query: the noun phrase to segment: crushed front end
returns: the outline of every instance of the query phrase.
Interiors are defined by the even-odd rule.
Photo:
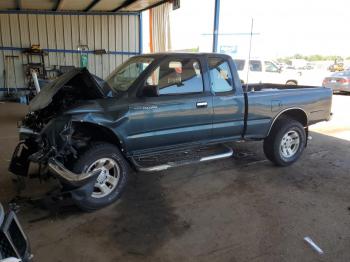
[[[74,126],[71,115],[61,115],[51,119],[46,122],[44,118],[38,117],[37,112],[29,114],[25,117],[19,130],[19,137],[20,141],[15,150],[9,167],[9,171],[19,176],[39,177],[42,181],[53,176],[59,179],[62,184],[71,188],[79,187],[84,185],[94,177],[95,173],[83,173],[79,174],[73,173],[70,169],[71,163],[78,158],[79,150],[88,144],[90,138],[80,135],[79,131]],[[30,171],[32,165],[35,172]]]
[[[29,106],[29,112],[20,123],[19,128],[19,143],[15,149],[12,158],[9,168],[9,171],[18,176],[31,177],[38,177],[42,180],[54,176],[60,180],[61,184],[67,185],[71,187],[78,187],[87,182],[94,174],[76,174],[70,171],[70,167],[73,161],[77,159],[79,151],[83,149],[89,142],[89,138],[82,134],[79,129],[74,126],[74,115],[66,114],[67,111],[86,101],[91,101],[96,99],[103,98],[103,93],[99,88],[96,83],[87,70],[80,69],[69,72],[62,76],[52,83],[45,87],[31,102]],[[32,172],[32,165],[35,172]]]
[[[9,168],[9,171],[19,176],[28,176],[30,164],[33,163],[37,164],[38,168],[38,172],[35,174],[42,178],[47,175],[48,168],[48,162],[50,158],[56,158],[63,162],[67,162],[67,158],[74,155],[73,147],[71,145],[71,122],[69,117],[62,117],[47,119],[42,116],[39,112],[29,112],[21,123],[19,130],[19,143],[15,149],[13,155]]]

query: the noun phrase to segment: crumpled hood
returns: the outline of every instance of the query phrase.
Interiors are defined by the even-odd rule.
[[[127,98],[123,97],[116,98],[115,96],[111,98],[98,99],[96,100],[82,101],[64,112],[63,115],[75,115],[74,118],[83,118],[86,120],[92,118],[102,118],[106,120],[115,120],[127,112],[129,108],[130,102]],[[105,121],[103,120],[95,121],[98,122]]]
[[[79,86],[73,86],[73,88],[81,88],[82,97],[86,99],[96,99],[105,97],[108,90],[104,90],[103,86],[97,82],[93,75],[91,75],[87,69],[83,68],[78,68],[67,72],[45,86],[41,89],[40,93],[35,96],[29,104],[29,111],[31,112],[43,109],[49,105],[64,86],[70,84],[69,82],[74,80],[75,83],[79,83]]]

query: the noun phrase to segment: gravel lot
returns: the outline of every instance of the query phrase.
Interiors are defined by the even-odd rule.
[[[300,161],[288,168],[277,168],[264,159],[260,142],[238,143],[233,145],[239,157],[151,174],[140,175],[132,180],[127,191],[120,202],[95,213],[82,213],[74,208],[64,208],[56,215],[35,205],[23,203],[19,216],[30,239],[36,262],[45,261],[235,261],[350,261],[350,125],[349,111],[350,105],[350,96],[335,95],[333,101],[333,118],[330,122],[317,124],[311,128],[313,138]],[[0,186],[0,200],[5,203],[15,196],[15,188],[7,168],[13,150],[17,141],[16,121],[22,117],[26,110],[25,106],[5,103],[0,105]],[[310,236],[324,251],[325,255],[319,255],[303,241],[304,236]],[[39,191],[42,187],[38,181],[30,181],[26,192]]]

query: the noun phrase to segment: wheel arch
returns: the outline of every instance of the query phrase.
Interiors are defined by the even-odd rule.
[[[294,79],[289,79],[286,81],[286,85],[288,85],[288,83],[295,83],[293,84],[298,85],[298,81]]]
[[[302,108],[294,107],[292,108],[288,108],[281,111],[274,117],[271,123],[270,127],[268,131],[267,136],[270,134],[271,130],[278,120],[284,117],[290,118],[295,120],[299,122],[307,129],[308,127],[308,117],[306,112]]]
[[[119,135],[114,132],[109,128],[105,126],[89,122],[74,122],[74,129],[79,131],[90,136],[95,141],[102,141],[110,143],[116,145],[122,152],[124,151],[123,146],[123,142],[119,136]]]

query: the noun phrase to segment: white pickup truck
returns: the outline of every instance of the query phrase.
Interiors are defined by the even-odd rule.
[[[250,59],[248,66],[247,59],[234,59],[238,72],[240,78],[242,83],[247,83],[247,72],[249,69],[249,74],[248,83],[268,83],[277,84],[296,85],[300,85],[300,76],[297,71],[282,71],[277,64],[270,60],[258,59]]]

